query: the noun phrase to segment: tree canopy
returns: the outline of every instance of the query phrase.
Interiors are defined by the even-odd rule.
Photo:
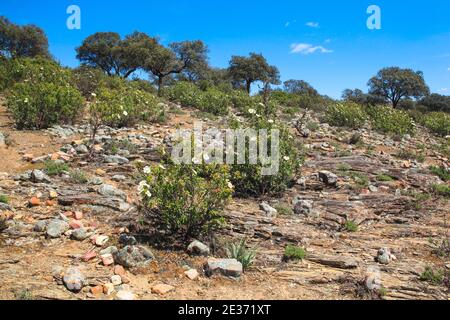
[[[379,71],[377,75],[370,79],[368,83],[370,94],[381,97],[391,102],[392,106],[396,108],[401,100],[413,98],[418,99],[429,94],[429,89],[425,82],[422,71],[416,72],[410,69],[403,69],[396,67],[391,67],[389,68],[385,68]]]
[[[260,81],[266,84],[279,84],[279,70],[274,66],[270,66],[265,58],[261,54],[251,53],[249,57],[239,56],[232,56],[228,70],[232,79],[238,85],[243,84],[247,92],[250,93],[251,85],[255,82]]]
[[[42,56],[50,58],[50,54],[48,48],[48,40],[43,30],[35,25],[27,25],[21,26],[13,24],[6,17],[0,17],[0,55],[7,58],[30,57]]]
[[[295,94],[313,96],[317,96],[319,95],[316,89],[313,88],[308,82],[301,80],[291,80],[293,79],[286,81],[283,83],[284,87],[284,91],[291,94]]]

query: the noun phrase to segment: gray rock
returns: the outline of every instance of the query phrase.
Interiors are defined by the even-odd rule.
[[[34,170],[32,172],[31,171],[30,180],[35,183],[41,183],[39,182],[50,183],[51,181],[50,179],[43,171],[39,170]]]
[[[12,210],[11,209],[10,205],[9,205],[5,203],[0,202],[0,210],[8,211]]]
[[[88,231],[84,228],[81,228],[74,230],[71,235],[71,237],[73,240],[82,241],[86,239],[92,235],[92,233],[86,232]]]
[[[378,192],[378,188],[375,186],[371,185],[367,188],[373,193],[374,193]]]
[[[191,242],[188,247],[187,250],[190,254],[194,255],[207,256],[210,254],[210,249],[208,246],[197,240],[196,240],[192,242]]]
[[[205,266],[205,273],[207,276],[211,276],[215,274],[221,274],[225,276],[230,277],[238,278],[242,275],[243,269],[242,264],[235,259],[223,259],[209,258]]]
[[[6,146],[5,145],[5,137],[3,133],[1,131],[0,134],[0,147]]]
[[[121,198],[125,200],[127,198],[126,194],[122,191],[117,189],[111,185],[105,184],[102,184],[98,190],[98,193],[104,196]]]
[[[91,185],[101,185],[103,184],[103,180],[101,178],[97,177],[94,177],[90,179],[88,183]]]
[[[321,171],[318,173],[319,179],[319,180],[326,184],[330,186],[335,186],[337,185],[338,177],[334,173],[327,171],[323,170],[325,171]]]
[[[122,249],[118,251],[113,253],[114,262],[125,267],[131,268],[138,267],[144,267],[148,265],[153,259],[154,261],[154,256],[152,252],[146,248],[142,246],[127,246]]]
[[[384,264],[386,265],[390,263],[391,261],[391,254],[389,249],[387,248],[382,248],[378,251],[376,259],[380,264]]]
[[[126,177],[123,175],[115,175],[110,179],[117,182],[118,182],[126,180]]]
[[[87,146],[83,144],[80,145],[75,148],[75,151],[79,154],[85,154],[89,153],[89,150]]]
[[[66,221],[60,220],[53,220],[48,224],[47,229],[47,235],[51,238],[58,238],[68,230],[69,230],[69,225]]]
[[[105,155],[104,158],[104,162],[108,163],[123,164],[128,164],[129,162],[130,161],[126,158],[118,155]]]
[[[63,282],[66,287],[69,291],[77,293],[77,292],[81,291],[85,284],[86,284],[86,280],[82,273],[81,273],[79,269],[73,267],[68,269],[67,269],[65,273],[64,272]]]
[[[67,144],[63,146],[59,149],[62,151],[66,153],[72,153],[73,150],[74,152],[74,150],[71,144]]]
[[[116,295],[116,300],[128,301],[135,300],[135,296],[132,292],[123,290],[119,290]]]
[[[358,268],[359,264],[357,260],[351,257],[340,256],[318,255],[308,255],[307,260],[315,262],[324,265],[340,269],[353,269]]]
[[[117,247],[113,246],[111,246],[107,248],[100,251],[99,254],[102,255],[109,254],[113,255],[114,253],[118,251]]]
[[[36,223],[33,230],[36,232],[45,232],[47,228],[49,222],[46,220],[41,220]]]
[[[121,245],[126,246],[133,245],[137,245],[138,242],[134,236],[130,236],[126,234],[121,234],[118,240]]]
[[[297,200],[294,206],[294,213],[300,215],[302,215],[311,216],[313,211],[313,201],[311,200],[299,200],[298,202]]]
[[[278,213],[276,209],[272,207],[266,202],[262,202],[260,205],[260,209],[262,210],[268,215],[272,217],[275,217],[277,214]]]

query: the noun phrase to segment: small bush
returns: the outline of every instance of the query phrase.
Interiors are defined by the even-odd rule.
[[[229,107],[233,104],[229,95],[215,88],[209,88],[205,91],[200,90],[195,84],[184,82],[179,82],[171,87],[164,89],[163,95],[171,101],[177,102],[184,106],[196,108],[202,111],[211,113],[217,115],[228,115]]]
[[[246,247],[246,243],[245,239],[244,239],[239,242],[230,244],[228,248],[227,249],[227,254],[228,258],[236,259],[237,261],[241,262],[242,265],[244,269],[246,269],[252,265],[256,256],[256,251],[247,249]]]
[[[284,192],[298,172],[301,160],[295,145],[294,139],[286,127],[262,116],[255,115],[256,110],[250,110],[251,117],[249,119],[248,123],[236,123],[232,124],[237,129],[241,128],[245,125],[248,128],[254,129],[257,133],[261,129],[267,130],[268,136],[268,151],[271,151],[271,129],[279,129],[279,155],[278,162],[279,166],[277,171],[270,175],[263,175],[263,168],[268,168],[276,163],[263,165],[259,158],[255,164],[250,163],[249,156],[250,143],[245,144],[245,164],[236,164],[231,167],[231,178],[232,182],[235,187],[236,194],[243,197],[267,195],[278,195]],[[259,144],[259,136],[253,143]],[[235,163],[238,163],[236,154]]]
[[[363,126],[367,120],[367,116],[362,107],[355,103],[347,102],[345,103],[340,103],[332,105],[327,108],[326,115],[326,120],[330,125],[335,126],[353,128],[359,128]]]
[[[188,165],[184,164],[178,165],[169,163],[164,166],[157,166],[145,169],[146,173],[146,179],[140,183],[139,189],[145,205],[151,213],[157,216],[163,228],[173,233],[180,233],[186,237],[195,236],[219,226],[223,221],[220,213],[230,199],[233,192],[232,186],[229,181],[228,167],[223,165]]]
[[[445,136],[450,135],[450,114],[443,112],[435,112],[431,113],[428,113],[425,117],[424,121],[424,125],[431,131],[436,134],[441,136]]]
[[[430,243],[433,248],[433,253],[439,257],[444,258],[449,258],[450,256],[450,237],[446,237],[444,238],[435,240],[431,238],[429,240]]]
[[[69,175],[72,181],[79,184],[83,184],[88,182],[88,179],[86,175],[83,171],[79,170],[73,170],[69,172]]]
[[[357,232],[358,230],[358,225],[353,221],[348,220],[348,221],[345,222],[344,226],[344,230],[348,232]]]
[[[376,180],[380,182],[390,182],[395,180],[394,178],[388,175],[384,174],[379,174],[378,176],[377,174]]]
[[[424,162],[425,160],[425,156],[423,151],[418,152],[411,150],[404,149],[400,149],[394,156],[400,159],[405,160],[415,160],[419,162]]]
[[[426,281],[435,285],[439,285],[443,284],[445,274],[445,270],[437,270],[435,271],[432,267],[428,266],[427,266],[424,271],[420,276],[420,280],[422,281]]]
[[[357,172],[350,172],[350,174],[349,174],[351,178],[355,183],[355,189],[363,189],[368,188],[370,183],[369,178],[365,175],[361,173]]]
[[[9,199],[8,196],[0,194],[0,203],[8,204],[9,203]]]
[[[94,68],[87,66],[81,66],[78,68],[73,70],[72,75],[75,84],[77,88],[84,97],[85,99],[90,100],[94,97],[92,94],[96,92],[102,84],[106,76],[102,70]]]
[[[434,174],[438,176],[441,180],[445,181],[445,182],[450,180],[450,172],[446,170],[446,169],[442,167],[438,167],[432,166],[431,168],[430,166],[430,171]]]
[[[397,134],[397,135],[414,134],[415,132],[415,124],[413,120],[410,116],[406,111],[400,110],[395,109],[390,106],[376,106],[374,107],[369,107],[368,112],[372,126],[376,130],[386,133]]]
[[[15,293],[15,299],[18,300],[35,300],[35,299],[32,293],[29,289],[24,289]]]
[[[293,215],[294,213],[293,209],[289,206],[285,204],[278,204],[274,206],[274,207],[280,215],[289,216]]]
[[[44,170],[46,173],[46,174],[50,176],[54,176],[59,175],[66,172],[69,172],[69,166],[65,163],[58,163],[54,161],[46,161],[44,164]]]
[[[284,260],[288,261],[291,260],[301,260],[305,259],[307,254],[305,249],[296,246],[290,245],[288,245],[285,249],[284,256]]]
[[[433,193],[434,192],[437,196],[441,196],[446,198],[450,198],[450,187],[446,185],[442,184],[436,184],[432,186]]]
[[[79,92],[75,89],[69,86],[63,86],[52,83],[44,82],[34,83],[27,82],[14,85],[10,93],[7,97],[7,106],[13,117],[18,129],[43,129],[59,123],[69,123],[73,121],[82,109],[83,104],[83,100]]]
[[[124,83],[118,83],[114,84],[119,87],[114,89],[102,87],[97,91],[96,97],[90,107],[91,113],[97,113],[105,125],[116,127],[130,127],[141,121],[146,121],[157,122],[164,118],[165,106],[157,97],[149,93],[136,89],[132,88]]]
[[[234,90],[231,95],[231,102],[235,109],[245,114],[250,109],[256,109],[258,104],[262,102],[260,97],[258,96],[251,96],[247,93],[241,90]]]

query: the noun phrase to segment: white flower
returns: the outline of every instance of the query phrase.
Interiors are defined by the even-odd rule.
[[[286,161],[289,161],[290,159],[290,157],[286,156],[285,156],[282,158]]]
[[[163,165],[159,164],[159,166],[158,164],[159,168],[163,169],[164,171],[166,169]]]
[[[145,180],[144,180],[140,182],[138,186],[138,192],[142,194],[143,192],[148,191],[149,187],[149,186]]]
[[[228,186],[231,190],[232,189],[234,188],[233,184],[229,181],[227,181]]]
[[[150,174],[151,172],[151,168],[148,166],[146,166],[143,170],[144,173],[146,174]]]
[[[274,121],[270,119],[270,120],[267,121],[272,124],[274,123]]]
[[[259,104],[258,102],[259,106],[265,107],[265,105],[264,104],[260,102]]]
[[[28,97],[27,99],[26,97],[24,100],[24,103],[28,103],[29,101]]]
[[[92,98],[93,97],[96,97],[97,96],[96,93],[91,93]]]
[[[152,195],[150,191],[148,189],[145,193],[145,195],[148,197],[146,198],[151,198]]]
[[[126,116],[128,116],[128,112],[127,111],[123,111],[123,115]]]
[[[251,114],[256,114],[256,110],[252,109],[250,109],[247,111]]]

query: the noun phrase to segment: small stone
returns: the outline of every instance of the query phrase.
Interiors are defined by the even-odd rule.
[[[118,286],[118,285],[122,284],[122,280],[120,275],[113,275],[111,278],[111,282],[114,286]]]
[[[113,246],[109,246],[111,247],[107,247],[107,248],[100,251],[100,255],[109,254],[113,254],[113,253],[118,251],[117,247]]]
[[[194,255],[207,256],[210,254],[210,249],[208,246],[197,240],[196,240],[192,242],[191,242],[188,247],[187,250],[190,254]]]
[[[103,286],[95,286],[96,287],[92,287],[90,290],[93,295],[97,296],[103,293]]]
[[[120,198],[126,200],[126,195],[123,191],[119,190],[112,186],[107,184],[102,184],[98,190],[98,193],[101,195],[109,197],[115,197]]]
[[[72,232],[71,237],[73,239],[78,241],[82,241],[88,238],[90,235],[85,228],[80,227]]]
[[[79,211],[76,211],[74,214],[76,220],[82,220],[83,218],[83,212]]]
[[[151,289],[152,293],[158,294],[160,295],[164,295],[176,289],[175,288],[175,287],[165,284],[160,284],[153,286]]]
[[[75,292],[79,292],[84,287],[85,283],[85,279],[83,275],[78,268],[69,268],[65,273],[63,279],[63,281],[66,287],[69,291]]]
[[[120,290],[116,295],[116,299],[119,300],[126,301],[130,301],[135,300],[135,296],[132,292],[123,290]]]
[[[146,248],[142,246],[127,246],[122,249],[114,253],[113,252],[114,262],[125,267],[129,268],[140,267],[144,267],[148,265],[153,259],[154,261],[154,256],[152,252]]]
[[[123,164],[128,164],[129,162],[130,161],[126,158],[121,156],[115,155],[105,155],[104,158],[104,162],[108,163]]]
[[[79,154],[85,154],[89,153],[89,150],[87,146],[82,144],[78,146],[75,149],[75,151]]]
[[[298,200],[294,207],[294,212],[295,214],[300,215],[311,216],[313,209],[313,203],[315,203],[311,200]]]
[[[113,264],[114,262],[113,255],[111,254],[104,254],[100,256],[101,259],[104,266],[108,266]]]
[[[103,284],[103,293],[106,295],[111,295],[115,290],[114,285],[111,283],[105,283],[107,284]]]
[[[128,276],[124,275],[121,276],[122,282],[124,284],[128,284],[132,281],[131,280]]]
[[[100,247],[104,246],[109,240],[109,237],[108,236],[104,236],[101,235],[97,236],[95,240],[95,244]]]
[[[194,280],[198,278],[199,274],[197,270],[195,269],[191,269],[184,272],[184,273],[190,280]]]
[[[376,259],[380,264],[384,264],[386,265],[390,263],[392,259],[391,256],[390,250],[387,248],[382,248],[378,251]]]
[[[50,178],[42,171],[40,170],[33,170],[31,173],[30,180],[35,183],[39,183],[42,182],[47,183],[51,182]]]
[[[40,221],[38,221],[35,225],[33,230],[36,232],[44,232],[46,230],[48,223],[48,221],[44,220]]]
[[[41,204],[41,203],[40,199],[36,197],[32,197],[29,201],[29,205],[32,207],[40,206]]]
[[[87,253],[83,256],[82,260],[85,262],[90,262],[88,261],[92,260],[97,257],[97,253],[93,251]]]
[[[325,171],[321,171],[318,173],[319,179],[319,180],[330,186],[335,186],[337,185],[338,177],[334,173],[327,171],[323,170]]]
[[[371,185],[367,188],[369,188],[370,192],[374,193],[378,192],[378,188],[375,186]]]
[[[243,271],[242,264],[235,259],[223,259],[209,258],[205,266],[205,272],[207,276],[211,276],[218,273],[228,277],[232,277],[236,278],[240,277]]]
[[[58,197],[58,193],[56,191],[52,190],[50,190],[49,193],[49,198],[52,199],[56,199]]]
[[[277,214],[278,213],[276,209],[272,207],[266,202],[262,202],[260,205],[260,209],[264,211],[267,215],[271,217],[275,217]]]
[[[114,268],[114,274],[117,275],[121,276],[125,275],[126,271],[125,270],[121,265],[116,265]]]
[[[118,182],[126,180],[126,177],[123,175],[115,175],[110,179],[117,182]]]
[[[121,234],[118,239],[119,243],[125,246],[134,245],[136,245],[138,243],[135,237],[127,235],[128,234]]]
[[[48,224],[47,229],[47,235],[51,238],[58,238],[68,230],[69,230],[69,224],[66,222],[62,220],[53,220]]]
[[[71,229],[75,229],[74,230],[78,229],[83,228],[83,225],[81,221],[76,220],[72,220],[69,225]]]

